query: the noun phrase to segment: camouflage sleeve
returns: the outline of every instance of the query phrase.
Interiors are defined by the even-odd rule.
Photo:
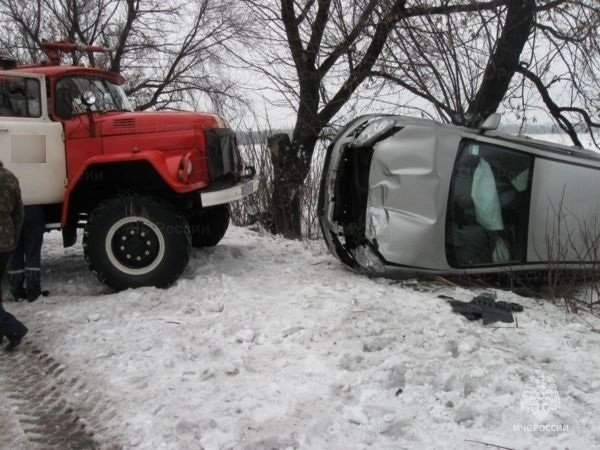
[[[23,224],[24,216],[24,208],[22,200],[21,191],[18,181],[15,177],[15,191],[14,197],[15,199],[13,212],[12,217],[14,227],[15,237],[15,242],[19,241],[21,230]]]

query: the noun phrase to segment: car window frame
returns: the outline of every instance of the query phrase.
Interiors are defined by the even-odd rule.
[[[536,160],[542,156],[534,153],[511,147],[495,142],[491,142],[487,140],[481,141],[473,137],[463,137],[459,144],[459,148],[456,154],[452,168],[446,204],[446,213],[444,219],[444,237],[446,261],[450,268],[463,270],[489,268],[508,266],[524,265],[527,264],[527,256],[531,209],[533,180],[535,175]],[[454,198],[456,178],[454,175],[457,169],[457,165],[463,154],[469,147],[473,143],[493,148],[497,150],[524,155],[530,159],[529,173],[526,190],[527,194],[526,203],[527,211],[524,228],[521,233],[521,258],[518,260],[512,260],[507,262],[475,264],[468,265],[458,263],[454,252],[450,250],[450,246],[448,242],[449,233],[451,232],[449,218]]]

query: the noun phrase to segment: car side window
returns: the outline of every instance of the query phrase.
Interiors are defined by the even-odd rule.
[[[464,141],[455,163],[451,183],[446,223],[446,252],[449,264],[454,267],[473,267],[485,265],[497,265],[520,262],[525,262],[527,245],[527,232],[534,159],[532,155],[494,145],[472,141]]]
[[[41,116],[41,104],[40,85],[38,80],[29,78],[15,77],[2,77],[0,80],[0,116],[9,117],[26,117],[33,118]]]

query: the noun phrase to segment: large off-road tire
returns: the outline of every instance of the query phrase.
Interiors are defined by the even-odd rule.
[[[188,220],[190,227],[192,238],[192,243],[193,247],[206,247],[215,246],[223,237],[229,225],[230,219],[230,213],[227,205],[219,205],[213,207],[205,208],[188,216]]]
[[[83,243],[85,256],[90,268],[100,280],[115,290],[145,286],[167,287],[177,280],[189,262],[191,251],[191,237],[188,223],[181,214],[159,200],[149,197],[134,195],[128,195],[109,200],[100,205],[92,212],[85,228]]]

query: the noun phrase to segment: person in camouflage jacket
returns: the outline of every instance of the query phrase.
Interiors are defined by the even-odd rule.
[[[0,161],[0,281],[2,278],[11,252],[16,246],[18,242],[24,217],[24,212],[20,188],[17,178],[9,171],[3,167]],[[28,331],[26,327],[11,314],[5,311],[2,302],[2,292],[0,288],[0,342],[6,337],[9,342],[5,349],[9,351],[14,349],[21,341]]]
[[[24,212],[19,183],[16,177],[0,163],[0,253],[9,253],[17,246],[24,217]]]

